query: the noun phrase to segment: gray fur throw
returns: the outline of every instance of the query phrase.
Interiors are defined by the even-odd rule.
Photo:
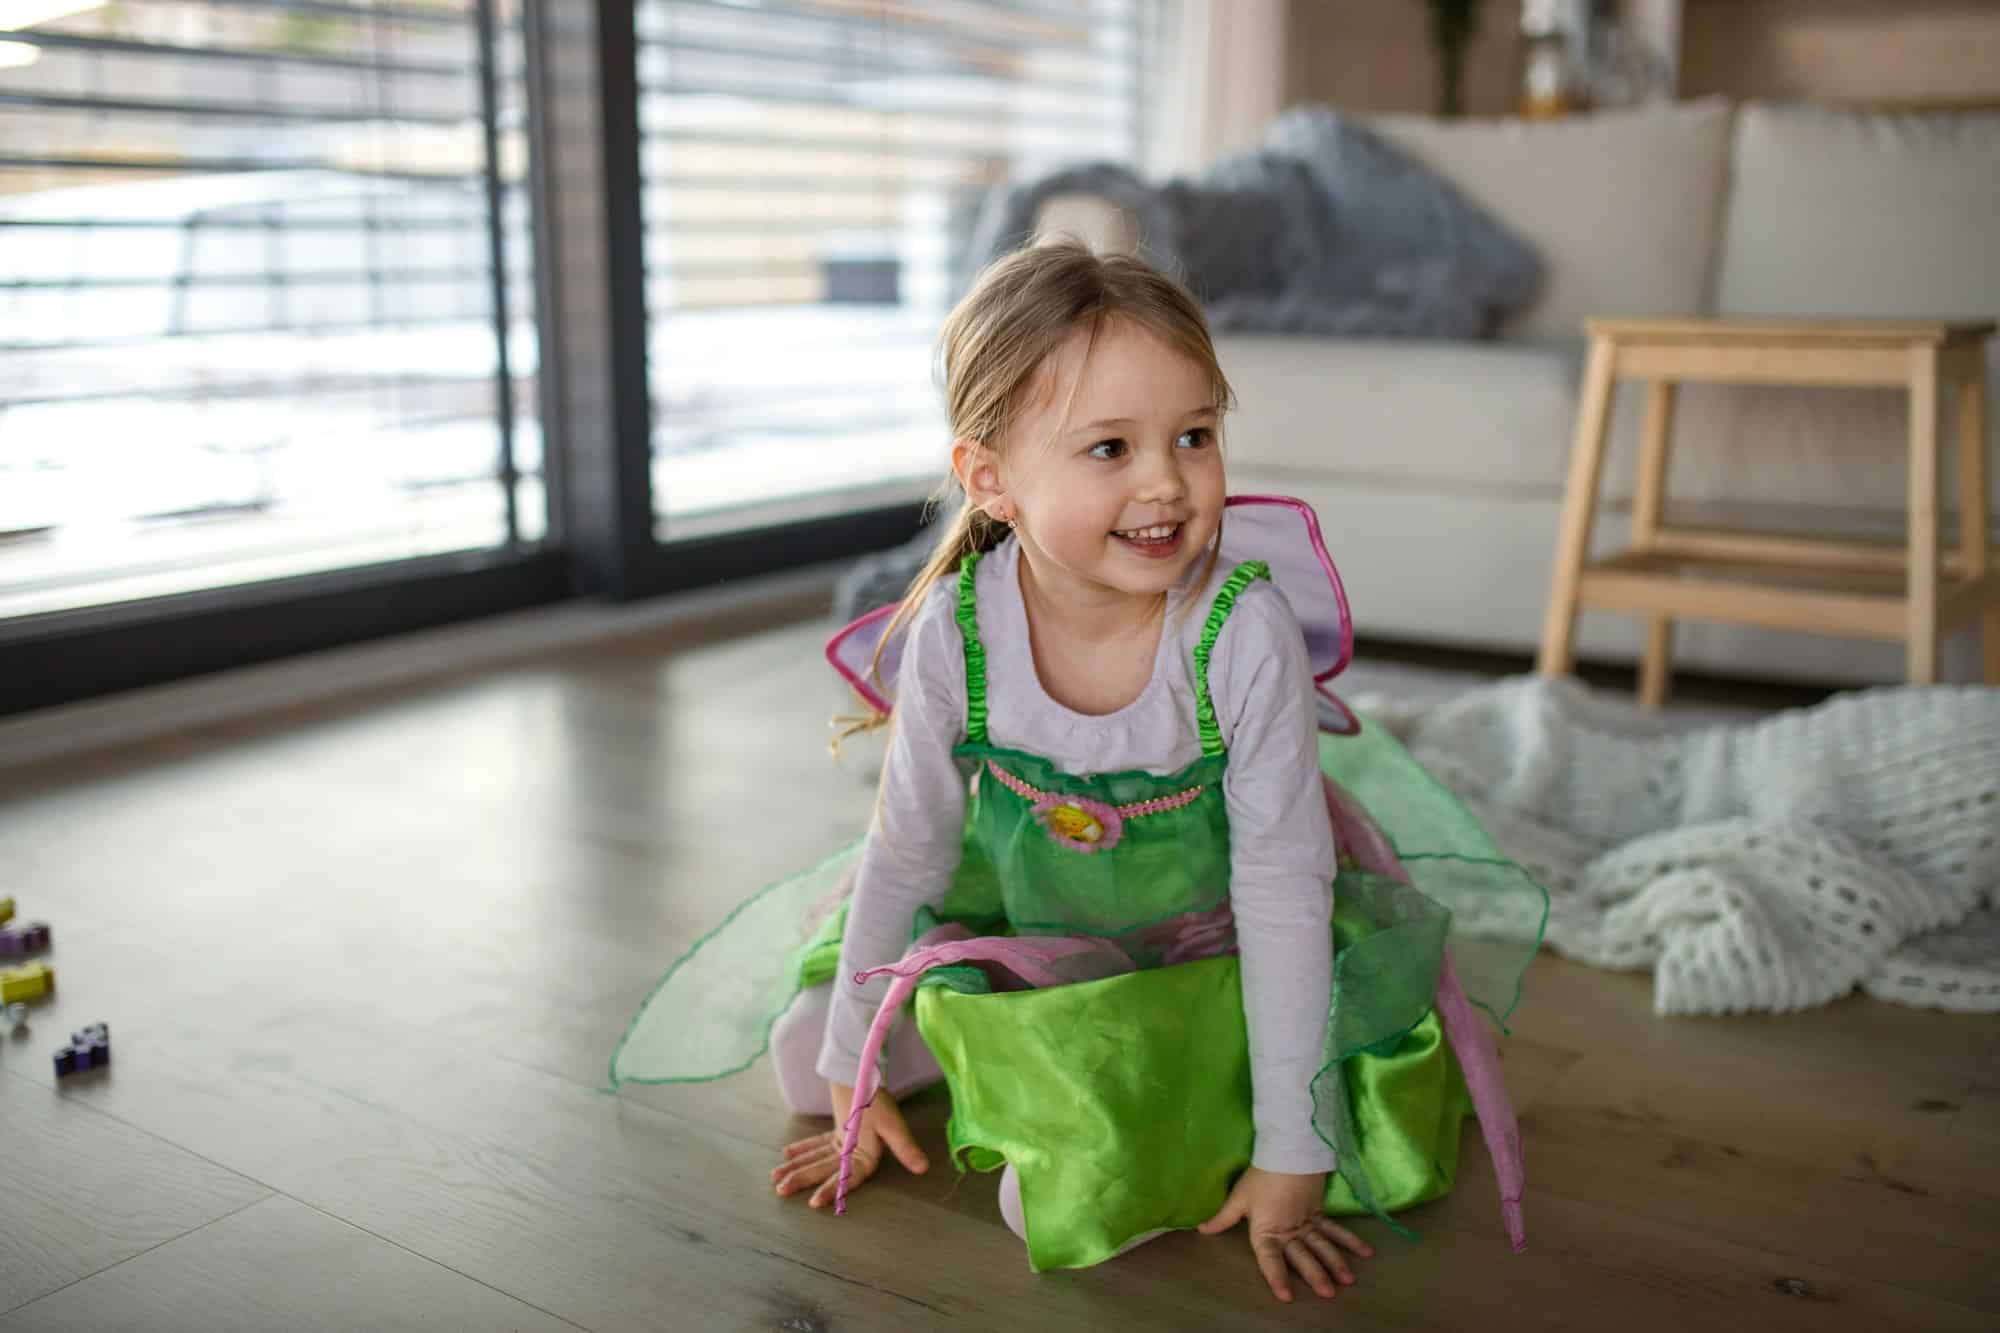
[[[1533,299],[1541,279],[1541,262],[1529,246],[1465,198],[1453,185],[1358,124],[1325,107],[1306,107],[1281,115],[1268,129],[1262,150],[1220,160],[1198,176],[1153,186],[1117,163],[1096,163],[1067,168],[1032,181],[998,187],[989,197],[975,230],[972,254],[981,266],[1026,243],[1042,203],[1061,194],[1093,194],[1128,211],[1136,221],[1146,258],[1182,278],[1202,301],[1216,330],[1333,336],[1471,339],[1489,336],[1506,314]]]

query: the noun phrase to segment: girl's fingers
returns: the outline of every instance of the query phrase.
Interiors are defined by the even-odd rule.
[[[1253,1251],[1260,1269],[1275,1297],[1282,1302],[1290,1302],[1292,1298],[1285,1263],[1278,1240],[1274,1236],[1253,1243]]]
[[[1323,1299],[1333,1299],[1337,1292],[1337,1287],[1303,1238],[1295,1238],[1285,1244],[1284,1256],[1315,1293]]]
[[[788,1195],[808,1186],[817,1184],[826,1178],[828,1168],[821,1164],[816,1163],[789,1169],[775,1183],[776,1192],[781,1195]]]
[[[1323,1215],[1315,1219],[1315,1226],[1321,1232],[1349,1251],[1362,1257],[1372,1257],[1374,1253],[1372,1247],[1347,1228],[1340,1226],[1330,1218]]]
[[[838,1149],[830,1145],[819,1145],[813,1149],[789,1157],[772,1170],[773,1179],[804,1165],[821,1161],[829,1157],[838,1158]]]
[[[1344,1285],[1351,1285],[1356,1279],[1345,1257],[1331,1238],[1317,1228],[1307,1230],[1301,1238],[1312,1252],[1332,1275],[1335,1281]]]
[[[810,1201],[815,1208],[833,1199],[838,1184],[839,1150],[829,1145],[825,1151],[787,1163],[774,1174],[774,1185],[779,1195],[788,1195],[814,1185],[822,1186]],[[872,1176],[879,1162],[879,1154],[857,1144],[849,1186],[856,1185]]]
[[[905,1168],[916,1174],[921,1174],[928,1170],[928,1160],[898,1112],[883,1116],[876,1128],[877,1132]]]
[[[772,1169],[771,1173],[774,1178],[789,1171],[802,1164],[822,1159],[829,1151],[837,1157],[839,1151],[826,1145],[816,1145],[816,1149],[809,1149],[796,1154],[788,1152],[784,1161]]]
[[[810,1206],[817,1209],[836,1203],[838,1194],[838,1164],[809,1199]],[[857,1187],[872,1176],[874,1169],[873,1162],[865,1166],[857,1154],[849,1182],[850,1190]]]
[[[1219,1234],[1230,1229],[1246,1214],[1246,1208],[1239,1194],[1233,1190],[1222,1207],[1213,1217],[1198,1225],[1197,1230],[1200,1234],[1207,1235]]]
[[[823,1173],[817,1177],[823,1182],[808,1201],[815,1209],[836,1202],[838,1192],[839,1152],[835,1149],[825,1157],[815,1161],[816,1168]],[[871,1178],[880,1165],[882,1158],[878,1144],[858,1143],[852,1161],[849,1183],[850,1190]]]
[[[827,1143],[832,1136],[827,1134],[820,1134],[785,1145],[781,1154],[788,1159],[816,1147],[822,1146]]]

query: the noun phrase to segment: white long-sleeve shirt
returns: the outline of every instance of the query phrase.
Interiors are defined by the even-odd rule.
[[[1301,632],[1289,604],[1269,581],[1245,587],[1224,625],[1209,661],[1209,688],[1229,760],[1223,785],[1230,828],[1230,902],[1235,916],[1253,1083],[1254,1165],[1279,1173],[1330,1171],[1334,1154],[1313,1130],[1310,1081],[1320,1067],[1328,1014],[1334,843],[1320,783],[1313,684]],[[834,1082],[853,1082],[867,1028],[888,981],[854,984],[856,972],[892,962],[906,952],[916,909],[944,898],[959,859],[967,796],[951,750],[965,739],[967,699],[963,641],[956,619],[957,579],[942,580],[908,624],[880,801],[861,856],[818,1073]],[[982,560],[976,572],[977,624],[985,652],[989,743],[1038,754],[1073,774],[1139,770],[1168,776],[1201,758],[1192,657],[1226,566],[1196,590],[1193,572],[1170,595],[1151,680],[1136,700],[1110,715],[1077,714],[1044,693],[1034,664],[1019,579],[1019,545],[1010,539]]]

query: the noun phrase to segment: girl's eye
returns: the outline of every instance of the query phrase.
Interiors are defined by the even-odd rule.
[[[1202,427],[1183,432],[1176,440],[1177,447],[1191,449],[1204,448],[1212,442],[1213,432],[1208,428]]]
[[[1114,438],[1097,443],[1090,448],[1089,455],[1094,458],[1109,460],[1123,456],[1127,448],[1126,443],[1121,439]]]

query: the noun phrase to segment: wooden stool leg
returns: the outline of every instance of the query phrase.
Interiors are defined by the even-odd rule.
[[[1613,343],[1606,337],[1592,338],[1574,433],[1552,583],[1536,670],[1544,674],[1566,675],[1574,666],[1573,644],[1577,596],[1594,520],[1614,378],[1615,360]]]
[[[1909,388],[1908,558],[1907,579],[1907,676],[1912,684],[1934,684],[1938,676],[1938,580],[1939,576],[1938,503],[1939,465],[1938,446],[1939,356],[1935,346],[1913,349]]]
[[[1639,703],[1644,709],[1657,710],[1664,706],[1670,694],[1670,666],[1675,620],[1664,614],[1649,617],[1646,642],[1639,675]]]
[[[1637,550],[1651,549],[1655,544],[1662,514],[1677,384],[1671,381],[1657,380],[1649,382],[1640,445],[1641,449],[1632,520],[1632,547]],[[1655,614],[1650,617],[1639,679],[1639,700],[1642,707],[1657,710],[1663,706],[1669,693],[1674,620],[1669,615]]]
[[[1978,580],[1993,569],[1989,541],[1991,514],[1987,449],[1987,381],[1983,355],[1969,358],[1970,372],[1960,383],[1957,406],[1959,440],[1961,555],[1967,579]],[[1986,603],[1978,617],[1982,679],[1986,686],[2000,686],[2000,590],[1988,589]]]

